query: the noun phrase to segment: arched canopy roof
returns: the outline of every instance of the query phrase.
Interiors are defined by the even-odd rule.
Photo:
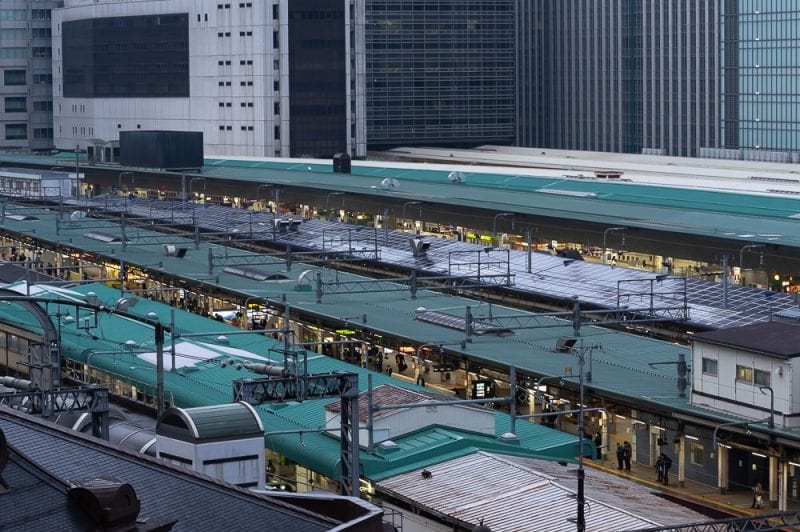
[[[192,408],[169,408],[159,418],[156,428],[157,435],[164,436],[193,443],[258,437],[263,439],[264,429],[263,424],[253,408],[248,403],[241,402]]]

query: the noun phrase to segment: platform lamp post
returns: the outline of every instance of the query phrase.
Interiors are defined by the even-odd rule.
[[[419,212],[418,216],[422,217],[421,216],[421,207],[422,201],[408,201],[403,204],[401,214],[401,222],[403,225],[403,231],[405,231],[405,222],[406,218],[405,216],[407,206],[419,206]]]
[[[609,233],[614,232],[625,231],[626,227],[612,227],[604,230],[603,235],[602,260],[602,264],[607,264],[607,237]],[[624,243],[624,232],[623,234],[623,245]]]
[[[80,153],[86,153],[87,150],[81,149],[78,144],[74,150],[75,156],[75,169],[76,199],[80,199],[81,195],[80,184]]]
[[[743,287],[745,283],[743,260],[744,252],[748,250],[762,250],[761,261],[763,265],[763,250],[766,246],[762,244],[749,244],[744,246],[740,249],[739,258],[740,277],[740,283]]]
[[[774,420],[774,391],[771,386],[765,385],[759,385],[758,387],[762,394],[764,394],[765,390],[769,392],[770,396],[770,414],[768,420],[768,426],[771,430],[775,427]]]
[[[512,217],[512,231],[513,229],[513,219],[516,213],[508,212],[503,212],[495,215],[493,219],[492,236],[493,238],[496,237],[496,227],[498,218],[505,217]]]

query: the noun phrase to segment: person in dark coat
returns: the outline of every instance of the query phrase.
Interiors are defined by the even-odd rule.
[[[632,448],[629,442],[625,441],[623,444],[623,452],[624,468],[626,472],[630,472],[631,468]]]
[[[600,432],[597,432],[595,435],[594,440],[593,440],[596,447],[596,459],[601,461],[602,457],[602,436]]]
[[[666,454],[662,453],[661,455],[661,459],[663,463],[663,481],[664,485],[668,485],[669,478],[668,474],[672,464],[672,460]]]
[[[657,482],[663,482],[664,476],[664,468],[663,453],[658,456],[655,466],[657,474]]]
[[[619,443],[617,443],[616,451],[616,455],[618,464],[618,470],[623,470],[624,468],[624,451],[622,445]]]

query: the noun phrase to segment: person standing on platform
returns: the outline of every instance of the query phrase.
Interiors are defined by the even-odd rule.
[[[664,468],[663,453],[658,456],[655,466],[657,474],[657,482],[663,482],[664,476]]]
[[[665,486],[669,484],[669,470],[672,464],[672,460],[666,454],[662,453],[661,458],[663,465],[663,482]]]
[[[600,432],[596,432],[594,439],[594,443],[596,447],[596,459],[601,461],[602,457],[602,436]]]
[[[624,440],[623,447],[623,451],[624,469],[627,473],[631,472],[631,468],[632,448],[630,443]]]
[[[757,481],[752,489],[753,493],[753,501],[750,508],[760,509],[763,497],[763,490],[760,481]]]
[[[616,451],[616,455],[618,464],[618,470],[623,470],[624,468],[624,450],[621,444],[617,443]]]

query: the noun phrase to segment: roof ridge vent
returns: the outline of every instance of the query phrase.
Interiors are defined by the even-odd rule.
[[[79,480],[69,489],[69,496],[95,523],[100,530],[119,529],[136,529],[136,521],[142,506],[132,486],[114,477],[96,477]]]

